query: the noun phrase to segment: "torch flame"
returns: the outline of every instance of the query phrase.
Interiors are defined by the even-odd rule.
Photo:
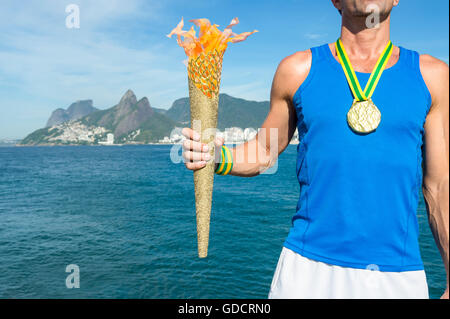
[[[203,94],[209,98],[218,98],[222,66],[222,61],[225,50],[230,42],[234,43],[243,41],[252,34],[259,31],[247,32],[239,34],[232,33],[232,27],[239,23],[239,19],[236,17],[230,23],[223,32],[218,29],[218,25],[212,25],[208,19],[201,19],[189,20],[199,28],[199,37],[196,36],[196,32],[193,25],[189,31],[183,31],[184,22],[183,18],[173,30],[167,35],[170,39],[173,34],[177,35],[177,43],[184,49],[188,59],[182,62],[187,66],[188,76],[192,82]]]
[[[239,20],[236,16],[230,23],[223,32],[218,29],[219,26],[215,24],[211,25],[210,21],[204,18],[202,19],[189,20],[200,28],[198,38],[193,26],[189,31],[183,31],[184,22],[182,18],[178,25],[167,35],[170,39],[173,34],[177,35],[177,43],[184,49],[186,54],[189,58],[193,58],[203,53],[206,54],[212,51],[217,50],[218,53],[223,53],[226,49],[229,42],[234,43],[241,42],[247,39],[247,37],[259,31],[255,30],[251,32],[246,32],[239,34],[232,32],[232,27],[239,23]],[[181,37],[185,38],[182,41]]]

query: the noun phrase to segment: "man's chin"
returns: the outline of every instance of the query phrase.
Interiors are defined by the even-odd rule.
[[[350,6],[349,11],[349,15],[356,17],[366,18],[376,12],[382,17],[385,17],[389,15],[390,11],[384,2],[375,0],[371,1],[369,0],[365,0],[367,1],[361,1],[354,4],[354,6]]]
[[[369,10],[368,12],[359,10],[355,10],[357,11],[348,12],[348,15],[352,17],[357,18],[365,19],[374,14],[374,11]],[[383,20],[387,17],[389,16],[390,12],[379,11],[378,13],[381,20]]]
[[[372,14],[372,12],[361,12],[357,11],[359,12],[353,12],[352,11],[351,16],[355,17],[366,18]]]

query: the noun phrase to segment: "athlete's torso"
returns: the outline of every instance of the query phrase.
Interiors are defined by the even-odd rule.
[[[367,135],[357,135],[347,124],[346,115],[354,100],[341,66],[332,54],[328,45],[312,48],[312,62],[309,74],[294,96],[293,101],[297,113],[300,142],[298,147],[297,172],[301,190],[296,213],[285,246],[309,258],[332,264],[356,268],[376,267],[382,271],[402,271],[423,269],[418,243],[417,205],[422,176],[421,171],[423,126],[431,103],[430,95],[420,73],[418,53],[400,47],[400,56],[396,64],[384,71],[372,98],[382,115],[380,124],[376,131]],[[371,74],[356,72],[360,85],[364,87]]]

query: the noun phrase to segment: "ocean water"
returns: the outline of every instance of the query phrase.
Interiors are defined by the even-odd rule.
[[[163,145],[100,147],[0,147],[0,298],[266,298],[281,249],[295,211],[299,188],[295,172],[295,146],[289,146],[280,158],[278,172],[273,175],[264,175],[254,178],[216,177],[208,259],[197,258],[195,217],[192,174],[181,164],[172,163],[169,156],[171,146]],[[445,282],[445,271],[427,223],[423,199],[418,211],[421,232],[420,241],[431,297],[438,298],[443,291]],[[80,270],[80,289],[66,288],[66,267],[70,264],[77,264]]]

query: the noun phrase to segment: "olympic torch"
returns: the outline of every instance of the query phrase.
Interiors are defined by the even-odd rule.
[[[210,221],[215,166],[214,157],[214,146],[215,130],[217,126],[219,95],[223,57],[228,44],[244,41],[247,37],[257,31],[235,34],[231,28],[239,23],[238,18],[234,18],[223,32],[218,29],[218,25],[212,25],[208,19],[201,19],[191,20],[200,30],[197,38],[193,25],[189,31],[182,30],[184,25],[183,19],[167,36],[177,35],[177,43],[184,49],[188,59],[184,62],[187,67],[190,103],[191,127],[201,135],[201,142],[209,145],[211,159],[204,168],[194,172],[194,180],[198,249],[199,258],[205,258],[208,252]]]

